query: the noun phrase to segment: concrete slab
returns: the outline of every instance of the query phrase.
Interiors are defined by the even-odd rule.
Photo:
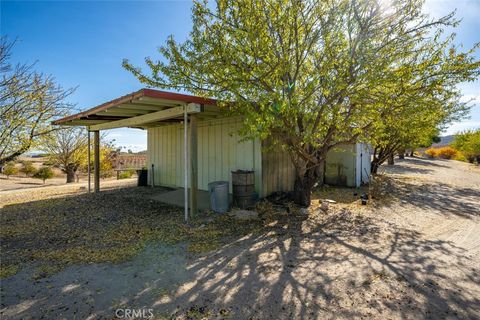
[[[172,205],[182,207],[184,207],[184,188],[179,188],[174,190],[152,196],[152,199],[158,201]],[[202,211],[205,210],[210,209],[210,205],[209,192],[202,190],[198,190],[198,209]]]

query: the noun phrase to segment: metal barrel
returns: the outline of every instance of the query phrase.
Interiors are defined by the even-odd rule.
[[[255,180],[254,171],[241,170],[232,171],[232,191],[234,204],[240,208],[245,209],[253,206],[256,197],[255,194]]]

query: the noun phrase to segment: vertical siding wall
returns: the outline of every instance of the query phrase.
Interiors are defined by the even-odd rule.
[[[231,180],[231,171],[240,169],[245,170],[255,170],[256,182],[256,190],[261,195],[261,147],[258,140],[252,140],[241,142],[237,132],[241,125],[241,118],[230,118],[201,121],[198,122],[198,187],[202,190],[208,190],[208,183],[219,180],[230,181],[230,192],[232,191]],[[155,166],[154,175],[155,185],[182,187],[184,174],[183,155],[183,124],[175,124],[148,129],[148,162],[150,171],[152,162]],[[149,183],[151,183],[151,174],[149,174]]]
[[[287,152],[279,150],[267,151],[268,149],[262,148],[263,191],[262,196],[267,196],[272,193],[278,191],[292,191],[294,187],[295,175],[295,169]],[[325,183],[334,185],[338,183],[338,172],[345,176],[347,186],[355,186],[356,162],[355,145],[343,145],[330,151],[327,155],[325,173]],[[364,168],[371,164],[369,163],[361,163]]]
[[[295,173],[295,169],[288,153],[278,149],[270,150],[262,147],[262,171],[263,191],[262,196],[264,197],[276,191],[290,191],[294,189]]]
[[[328,152],[326,160],[325,177],[325,183],[333,185],[342,185],[352,187],[356,186],[356,148],[354,144],[350,145],[339,145]]]

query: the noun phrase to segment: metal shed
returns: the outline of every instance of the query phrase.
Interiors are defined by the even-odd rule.
[[[265,148],[265,143],[257,139],[244,141],[237,133],[242,123],[241,116],[232,116],[217,107],[215,100],[188,95],[148,89],[144,89],[121,97],[80,113],[57,120],[53,124],[60,125],[86,126],[89,132],[94,132],[95,159],[94,182],[94,190],[98,192],[100,187],[99,170],[99,131],[123,127],[137,128],[147,130],[147,164],[149,171],[149,183],[158,186],[185,187],[185,218],[189,206],[192,212],[197,212],[197,190],[206,190],[209,182],[220,180],[230,181],[232,170],[255,170],[255,191],[262,197],[276,191],[291,191],[294,185],[295,171],[288,154],[279,150],[275,151]],[[345,145],[330,153],[327,159],[326,181],[333,184],[335,178],[337,182],[345,181],[347,186],[358,186],[368,178],[363,173],[364,167],[370,164],[368,149],[362,144]],[[190,207],[187,203],[187,193],[190,188]]]

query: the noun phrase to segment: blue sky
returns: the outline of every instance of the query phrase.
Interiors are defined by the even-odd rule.
[[[122,58],[127,58],[137,65],[143,65],[143,59],[147,56],[157,57],[157,48],[164,43],[169,35],[173,34],[177,40],[185,39],[191,27],[190,11],[191,1],[5,1],[1,0],[1,8],[0,34],[19,39],[13,53],[15,62],[37,62],[37,70],[54,75],[59,83],[65,87],[78,87],[77,91],[70,97],[70,101],[76,104],[79,109],[89,108],[130,92],[140,89],[142,85],[129,73],[121,67]],[[463,43],[467,49],[475,42],[480,41],[480,0],[427,0],[425,10],[435,16],[443,15],[456,8],[458,17],[464,19],[457,31],[457,43]],[[476,106],[473,107],[470,119],[452,125],[445,133],[450,134],[465,128],[480,127],[480,81],[461,86],[466,99],[476,99]],[[135,150],[146,149],[146,135],[144,131],[132,129],[118,129],[109,131],[108,138],[115,139],[117,144]]]

